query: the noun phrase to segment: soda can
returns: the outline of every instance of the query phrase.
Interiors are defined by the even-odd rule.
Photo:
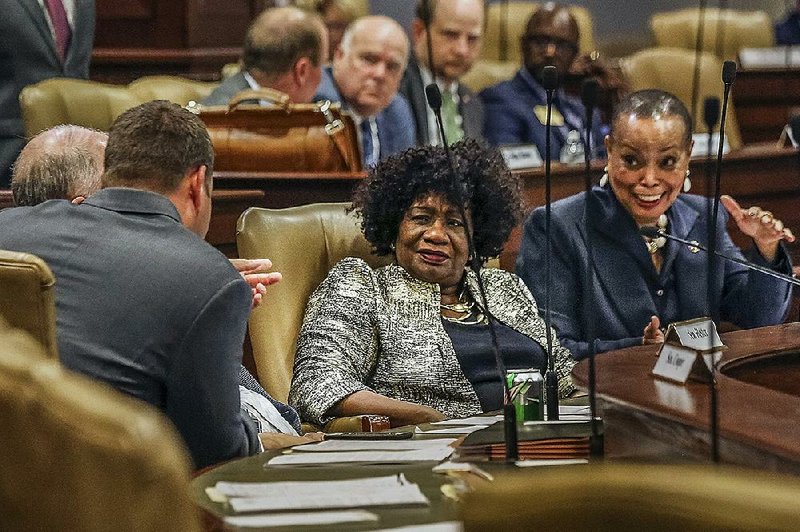
[[[544,420],[545,406],[544,380],[539,368],[527,368],[523,369],[513,369],[507,370],[507,382],[510,392],[512,402],[515,406],[517,421],[521,423],[527,421]]]

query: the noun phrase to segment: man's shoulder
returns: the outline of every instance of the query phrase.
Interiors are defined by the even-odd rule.
[[[204,105],[226,105],[234,95],[241,91],[250,88],[242,70],[238,73],[223,80],[220,85],[213,90],[201,103]]]
[[[520,72],[517,72],[512,79],[502,81],[494,85],[488,87],[484,89],[479,93],[479,97],[485,101],[489,100],[506,99],[511,99],[518,98],[518,94],[522,92],[529,92],[521,78]]]

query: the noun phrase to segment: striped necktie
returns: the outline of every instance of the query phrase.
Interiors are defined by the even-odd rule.
[[[45,4],[52,24],[56,47],[60,58],[63,63],[66,59],[67,53],[71,39],[71,30],[64,6],[61,0],[46,0]]]

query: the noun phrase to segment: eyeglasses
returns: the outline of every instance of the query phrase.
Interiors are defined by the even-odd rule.
[[[577,45],[569,41],[563,39],[540,35],[528,35],[523,37],[525,43],[542,49],[546,48],[551,44],[555,46],[557,54],[564,56],[573,55],[577,53],[578,49]]]

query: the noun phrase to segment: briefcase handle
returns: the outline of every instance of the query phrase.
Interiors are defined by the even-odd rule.
[[[228,105],[228,112],[234,111],[241,103],[254,101],[267,101],[278,107],[288,111],[292,103],[289,95],[277,90],[269,88],[263,88],[259,89],[250,89],[241,91],[233,96]]]

